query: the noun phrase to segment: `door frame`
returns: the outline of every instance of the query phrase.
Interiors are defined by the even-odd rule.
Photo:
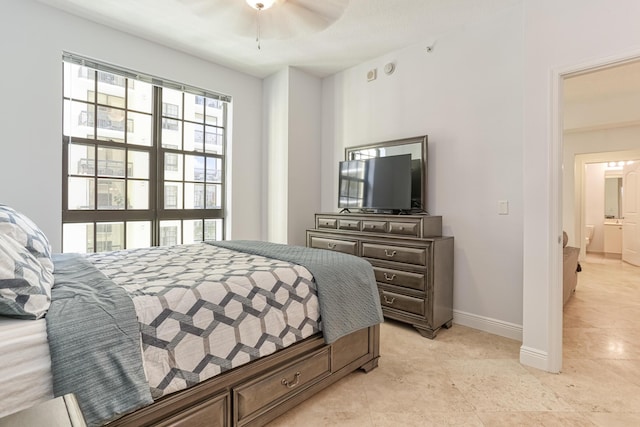
[[[563,131],[563,82],[566,78],[588,73],[640,60],[640,51],[636,51],[602,58],[595,58],[584,62],[563,67],[553,68],[551,72],[551,96],[550,100],[551,144],[549,155],[550,174],[549,201],[549,228],[551,239],[549,239],[549,283],[548,340],[549,346],[547,362],[547,371],[556,373],[561,371],[562,365],[563,333],[563,299],[562,276],[562,238],[563,226],[562,209]]]
[[[640,175],[640,158],[630,159],[635,161],[633,164],[625,164],[623,167],[623,188],[627,186],[627,191],[623,191],[622,204],[623,208],[621,214],[623,219],[622,224],[622,248],[621,255],[622,261],[634,266],[640,266],[640,255],[636,249],[632,254],[630,249],[624,250],[630,246],[623,243],[631,241],[634,243],[638,242],[640,227],[639,229],[640,216],[637,211],[637,201],[640,196],[640,188],[638,180],[638,175]],[[631,215],[626,205],[630,200],[630,194],[633,194],[635,212]],[[629,175],[633,173],[635,175],[634,184],[634,191],[629,191]],[[629,229],[629,221],[633,218],[633,233]],[[625,235],[627,238],[631,237],[631,239],[625,239]]]

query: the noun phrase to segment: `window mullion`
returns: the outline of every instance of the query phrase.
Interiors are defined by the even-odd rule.
[[[129,206],[129,186],[130,182],[129,169],[129,148],[130,148],[128,139],[129,135],[128,128],[128,108],[129,102],[128,98],[129,94],[129,88],[128,79],[125,78],[124,97],[124,128],[125,126],[124,135],[125,146],[124,157],[124,209],[127,210]],[[123,238],[125,247],[126,247],[127,235],[127,225],[125,221],[124,226],[124,234]]]
[[[159,212],[164,208],[164,154],[162,148],[162,88],[154,85],[153,92],[153,141],[152,145],[153,153],[151,157],[153,165],[150,172],[151,186],[154,191],[150,191],[150,195],[154,198],[150,203],[153,210],[152,233],[152,246],[158,246],[160,243],[160,227]]]

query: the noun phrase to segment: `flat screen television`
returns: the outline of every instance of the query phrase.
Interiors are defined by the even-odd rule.
[[[410,154],[374,158],[363,160],[351,160],[339,162],[339,196],[338,207],[345,209],[358,209],[380,211],[409,211],[412,207],[412,162]]]

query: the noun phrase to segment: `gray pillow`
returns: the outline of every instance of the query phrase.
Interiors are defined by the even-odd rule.
[[[36,224],[23,214],[4,204],[0,204],[0,235],[4,235],[12,238],[27,249],[48,271],[53,272],[53,264],[51,260],[51,246],[45,234],[39,228]]]
[[[37,319],[44,316],[50,305],[50,297],[54,279],[51,271],[43,266],[26,247],[8,235],[0,234],[0,315],[30,319]]]

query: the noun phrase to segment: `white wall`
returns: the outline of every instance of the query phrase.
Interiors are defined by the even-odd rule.
[[[321,172],[320,163],[321,105],[322,87],[321,80],[295,68],[290,68],[289,117],[289,146],[288,169],[289,189],[288,210],[288,239],[287,243],[304,246],[306,242],[306,229],[314,227],[314,214],[320,211],[320,186]]]
[[[306,241],[305,230],[314,226],[314,215],[320,209],[320,161],[320,138],[321,80],[293,67],[288,67],[265,79],[264,84],[265,127],[267,136],[265,140],[267,157],[264,167],[267,183],[264,196],[266,208],[267,222],[266,240],[279,243],[285,243],[304,246]]]
[[[289,69],[287,68],[264,79],[264,93],[265,129],[266,137],[265,141],[266,161],[264,166],[266,186],[266,191],[262,194],[265,199],[267,224],[266,233],[266,240],[277,243],[287,243],[288,201],[288,170],[289,112]]]
[[[325,79],[323,83],[322,164],[322,211],[337,211],[337,163],[344,158],[344,147],[428,134],[428,212],[443,216],[444,234],[455,236],[454,273],[454,321],[473,325],[482,329],[498,324],[502,334],[519,337],[522,318],[522,143],[522,8],[517,6],[499,15],[467,27],[462,31],[439,38],[432,53],[426,53],[427,43],[420,43],[362,64]],[[498,215],[498,200],[509,200],[510,215]],[[396,71],[388,76],[381,71],[386,62],[396,63]],[[378,79],[367,83],[366,72],[373,68],[378,68]]]
[[[233,135],[229,166],[231,175],[231,238],[259,238],[261,233],[261,207],[260,203],[261,165],[262,82],[258,79],[102,26],[53,9],[31,0],[4,0],[0,7],[0,37],[3,41],[3,62],[0,77],[0,91],[4,100],[0,105],[0,118],[2,125],[0,144],[0,203],[10,204],[33,219],[50,238],[55,251],[59,251],[61,244],[61,227],[62,83],[61,51],[69,51],[120,66],[231,95],[233,99],[231,128]]]
[[[606,163],[592,163],[585,166],[585,218],[586,224],[590,224],[594,225],[594,236],[587,250],[591,252],[604,252],[604,182]]]
[[[631,55],[640,55],[640,32],[637,25],[640,20],[640,3],[636,0],[620,0],[613,3],[606,0],[539,0],[524,2],[524,133],[524,278],[523,343],[521,359],[524,363],[555,371],[560,370],[561,358],[562,304],[551,297],[561,295],[560,268],[560,238],[562,226],[560,194],[552,179],[561,176],[560,166],[554,162],[559,156],[553,131],[554,112],[552,98],[552,78],[563,70]]]

